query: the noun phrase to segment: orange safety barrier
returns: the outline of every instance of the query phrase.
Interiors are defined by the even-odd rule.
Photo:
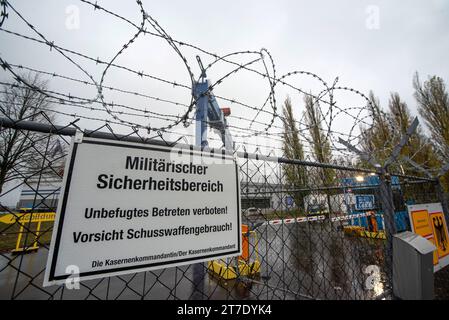
[[[243,260],[247,262],[249,261],[249,230],[248,225],[246,225],[242,224],[242,255],[240,256],[239,257],[240,260]]]
[[[261,265],[259,260],[257,247],[258,245],[257,235],[255,231],[250,231],[248,225],[242,225],[242,254],[238,258],[238,264],[236,267],[230,266],[230,264],[222,259],[218,260],[208,261],[208,269],[215,274],[224,279],[228,280],[235,279],[240,276],[255,276],[260,274],[260,269]],[[254,251],[256,258],[253,262],[250,262],[250,255],[249,248],[250,238],[251,234],[254,238]]]
[[[371,223],[372,229],[373,230],[369,230],[373,232],[378,232],[378,226],[376,217],[375,212],[371,212],[373,211],[369,212],[370,214],[369,218]]]

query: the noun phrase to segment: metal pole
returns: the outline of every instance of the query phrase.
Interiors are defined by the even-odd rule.
[[[384,219],[385,229],[385,233],[387,241],[386,256],[385,263],[386,261],[386,270],[388,282],[392,286],[393,264],[393,236],[396,232],[396,228],[394,218],[394,209],[393,196],[391,186],[391,177],[383,168],[379,174],[380,186],[380,198],[382,206]]]
[[[207,120],[208,98],[207,94],[208,88],[208,81],[204,79],[202,80],[204,81],[196,83],[194,90],[194,93],[197,99],[196,108],[196,127],[195,144],[200,147],[208,147],[207,136]],[[204,263],[197,263],[192,265],[193,279],[193,299],[198,300],[203,300],[204,294],[204,289],[205,267]]]
[[[449,170],[449,163],[448,161],[441,169],[436,178],[437,188],[437,192],[439,196],[440,201],[441,201],[446,221],[449,221],[449,208],[448,199],[444,189],[441,183],[441,177],[445,175]]]
[[[436,190],[440,201],[442,205],[443,210],[446,221],[449,221],[449,211],[447,195],[445,194],[444,189],[441,183],[440,179],[436,179]]]
[[[194,89],[196,98],[197,96],[196,109],[196,127],[195,144],[200,147],[205,147],[208,145],[207,138],[207,126],[208,104],[208,98],[207,94],[208,88],[208,84],[207,80],[196,84]]]

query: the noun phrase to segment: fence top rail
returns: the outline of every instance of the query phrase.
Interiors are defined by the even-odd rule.
[[[284,193],[301,192],[328,191],[338,191],[350,189],[359,190],[365,190],[376,189],[380,187],[380,184],[350,186],[346,185],[337,185],[318,187],[306,186],[308,187],[299,188],[291,187],[287,184],[276,187],[274,183],[267,182],[258,188],[257,187],[257,191],[251,192],[242,192],[243,194],[248,195],[280,194]],[[423,180],[418,180],[405,183],[400,183],[396,186],[427,184],[426,183],[430,182]],[[253,183],[248,183],[244,186],[254,187]],[[269,188],[269,190],[260,190],[265,187]]]
[[[153,145],[173,147],[195,151],[208,152],[217,154],[232,155],[230,151],[223,149],[196,146],[177,142],[170,142],[165,140],[161,140],[153,138],[146,138],[136,135],[132,135],[136,132],[127,135],[101,131],[97,130],[86,130],[82,130],[84,136],[92,138],[141,143]],[[16,120],[4,117],[0,117],[0,124],[1,128],[6,128],[44,133],[49,134],[55,134],[65,136],[75,136],[77,131],[82,131],[75,127],[74,122],[65,126],[41,123],[25,120]],[[235,155],[240,158],[290,164],[302,165],[304,166],[325,168],[363,173],[370,173],[379,174],[377,170],[338,165],[334,164],[324,163],[281,157],[269,156],[258,154],[239,151],[235,151]],[[423,181],[434,182],[437,180],[429,178],[398,174],[393,174],[401,178]]]

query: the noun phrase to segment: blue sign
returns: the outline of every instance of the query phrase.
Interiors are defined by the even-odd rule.
[[[290,207],[294,205],[294,201],[293,197],[289,196],[286,196],[285,200],[286,204],[286,205]]]
[[[364,176],[362,181],[357,181],[356,177],[342,178],[340,181],[342,185],[348,187],[352,187],[360,189],[365,189],[371,187],[378,187],[380,184],[379,176],[375,175],[376,176]],[[400,181],[398,176],[391,176],[391,183],[392,187],[400,188]]]
[[[355,204],[356,210],[370,210],[374,209],[375,205],[374,200],[374,195],[356,195],[355,198]]]

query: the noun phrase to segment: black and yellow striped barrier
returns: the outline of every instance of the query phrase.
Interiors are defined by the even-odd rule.
[[[10,252],[17,253],[21,253],[35,250],[39,249],[38,242],[42,222],[51,222],[55,220],[55,212],[30,212],[28,213],[24,213],[6,214],[0,216],[0,223],[9,224],[14,224],[18,223],[20,226],[16,243],[15,249]],[[32,245],[28,246],[24,243],[22,247],[22,235],[30,231],[24,231],[25,224],[29,224],[32,223],[37,223],[36,231],[34,235],[34,241]]]

